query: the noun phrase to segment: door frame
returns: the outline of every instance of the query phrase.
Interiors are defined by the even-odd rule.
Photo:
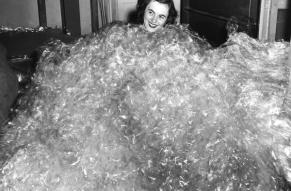
[[[260,17],[259,26],[259,39],[262,40],[274,41],[276,36],[277,21],[278,11],[280,9],[288,9],[288,4],[289,0],[262,0],[261,3]]]

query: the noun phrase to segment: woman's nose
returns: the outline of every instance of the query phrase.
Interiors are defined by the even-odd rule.
[[[157,16],[153,16],[152,21],[153,23],[157,23],[158,19],[158,17]]]

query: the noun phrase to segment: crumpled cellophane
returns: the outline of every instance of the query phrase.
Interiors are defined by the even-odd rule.
[[[260,191],[279,190],[286,190],[290,179],[288,159],[290,155],[290,121],[282,112],[283,104],[289,81],[289,69],[286,61],[289,45],[283,42],[263,43],[251,38],[243,33],[233,33],[222,47],[212,49],[205,40],[188,31],[185,26],[169,26],[157,33],[148,33],[138,26],[115,24],[106,27],[97,34],[86,37],[73,44],[54,42],[46,47],[40,60],[30,90],[20,101],[17,115],[7,128],[1,146],[3,162],[0,183],[0,190],[53,190],[57,191],[88,190],[166,190],[210,190],[256,190]]]

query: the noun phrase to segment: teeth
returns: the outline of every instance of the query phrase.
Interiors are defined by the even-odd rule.
[[[149,23],[149,26],[153,28],[157,27],[157,25],[152,25],[154,24]]]

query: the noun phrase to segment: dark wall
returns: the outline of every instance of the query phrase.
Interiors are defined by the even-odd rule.
[[[238,23],[239,31],[243,31],[253,37],[257,37],[258,33],[259,12],[260,8],[260,0],[214,0],[181,0],[181,23],[188,23],[192,29],[209,40],[212,45],[217,46],[221,44],[226,41],[227,37],[226,25],[230,18],[234,18]]]
[[[37,27],[39,23],[37,1],[35,0],[0,0],[0,26],[8,26],[13,28],[20,27]]]
[[[281,40],[290,41],[291,27],[291,7],[291,3],[287,9],[280,9],[278,10],[277,21],[276,31],[275,40]]]

